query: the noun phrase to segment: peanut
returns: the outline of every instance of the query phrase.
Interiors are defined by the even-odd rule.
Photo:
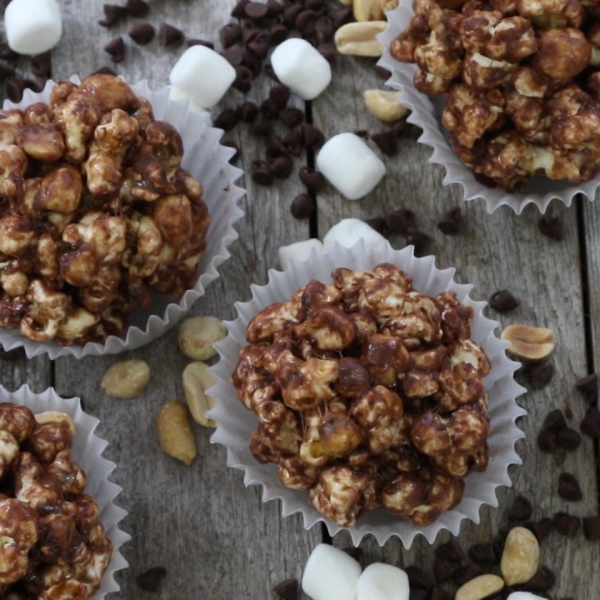
[[[198,361],[202,361],[207,360],[215,356],[216,352],[213,346],[214,343],[226,337],[227,331],[220,321],[220,320],[212,316],[199,316],[188,319],[179,327],[178,340],[181,351],[189,357]]]
[[[510,325],[504,329],[501,335],[502,339],[511,342],[507,352],[521,359],[527,361],[538,361],[546,358],[552,354],[554,350],[554,336],[552,330],[545,328],[538,328],[525,325]]]
[[[149,382],[151,374],[149,366],[145,361],[139,360],[128,360],[115,363],[109,368],[102,379],[101,386],[109,396],[124,399],[130,399],[142,394]]]
[[[391,123],[400,120],[406,116],[408,109],[400,103],[401,91],[383,90],[366,90],[364,94],[365,105],[370,113],[382,121]]]
[[[482,600],[498,592],[503,589],[504,585],[502,578],[491,574],[484,574],[471,580],[458,589],[454,600]]]
[[[399,5],[399,0],[380,0],[381,2],[382,10],[385,12],[390,11],[396,9]]]
[[[162,449],[166,454],[182,462],[188,466],[192,464],[197,454],[194,436],[189,423],[188,412],[185,404],[178,402],[169,402],[162,407],[157,416],[157,427],[159,442]]]
[[[515,585],[528,582],[534,576],[538,569],[539,565],[539,544],[534,534],[528,529],[521,527],[515,527],[510,531],[506,540],[501,562],[501,571],[507,586]]]
[[[384,45],[375,38],[387,28],[387,21],[369,21],[367,22],[357,22],[344,25],[338,29],[335,35],[335,41],[336,47],[339,53],[349,55],[377,57],[383,55]]]
[[[53,411],[47,411],[35,415],[35,419],[37,423],[41,425],[47,423],[65,423],[70,430],[73,436],[75,435],[75,425],[71,417],[65,413]]]
[[[381,5],[381,0],[353,0],[352,4],[353,6],[353,11],[356,21],[363,22],[374,20],[381,20],[383,17],[383,13]]]
[[[193,362],[186,367],[183,373],[183,385],[187,403],[193,418],[199,424],[206,427],[216,427],[216,423],[211,419],[206,417],[206,412],[215,406],[215,399],[204,392],[216,382],[215,376],[208,371],[208,366],[202,362]]]

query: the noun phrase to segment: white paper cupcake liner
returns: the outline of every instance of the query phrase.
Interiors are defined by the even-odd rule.
[[[208,207],[212,220],[207,237],[207,246],[199,268],[200,275],[193,288],[187,291],[178,303],[163,295],[153,293],[153,302],[149,308],[136,311],[129,319],[129,326],[123,338],[110,335],[104,343],[89,343],[84,346],[63,347],[54,342],[36,343],[22,336],[18,330],[0,330],[0,343],[6,351],[23,346],[28,357],[46,354],[52,359],[67,355],[79,358],[89,355],[114,354],[138,348],[158,338],[177,323],[190,309],[195,301],[204,294],[207,285],[219,277],[218,267],[230,257],[229,247],[239,237],[233,225],[245,215],[237,204],[246,192],[235,184],[244,172],[228,163],[236,150],[220,145],[223,130],[212,128],[209,113],[199,113],[189,110],[189,102],[185,100],[170,101],[168,86],[153,92],[145,80],[131,86],[135,93],[149,100],[153,108],[155,119],[168,121],[178,130],[183,139],[184,151],[182,166],[201,182],[204,188],[204,200]],[[5,100],[4,108],[22,108],[35,102],[48,102],[54,82],[48,81],[43,91],[39,94],[26,89],[21,103],[16,104]],[[75,76],[70,79],[79,85],[80,79]]]
[[[545,212],[551,201],[555,199],[563,202],[566,206],[570,206],[575,195],[582,194],[591,200],[595,199],[597,189],[600,185],[600,175],[586,183],[574,185],[565,180],[555,181],[539,176],[534,177],[525,189],[514,193],[509,193],[498,187],[491,188],[477,181],[472,170],[465,166],[451,148],[447,132],[441,122],[441,116],[445,103],[443,97],[430,97],[418,91],[413,85],[413,76],[418,67],[414,64],[400,62],[391,57],[390,48],[392,41],[408,28],[411,19],[414,15],[412,0],[401,0],[402,4],[397,8],[386,13],[389,24],[388,28],[378,37],[384,45],[385,51],[378,64],[393,74],[386,84],[402,92],[402,103],[412,111],[408,121],[420,127],[424,131],[418,141],[434,150],[428,162],[442,166],[447,170],[442,184],[461,184],[464,201],[483,199],[490,214],[505,204],[519,215],[529,203],[536,205],[541,213]]]
[[[119,549],[132,538],[119,528],[119,524],[129,513],[115,505],[115,500],[122,490],[120,486],[110,482],[109,478],[116,466],[113,462],[107,460],[102,455],[108,445],[106,441],[98,437],[95,433],[99,420],[83,412],[79,398],[63,399],[51,388],[38,395],[34,393],[25,385],[11,393],[0,385],[0,402],[9,402],[27,407],[35,414],[47,411],[56,411],[68,414],[75,421],[76,433],[72,449],[73,460],[85,471],[87,478],[87,486],[85,491],[97,501],[99,508],[99,517],[113,546],[113,555],[102,580],[101,588],[90,600],[103,600],[108,594],[120,591],[120,586],[115,580],[115,572],[128,568],[128,564]]]
[[[419,533],[432,543],[440,531],[446,529],[457,535],[463,518],[479,523],[479,509],[483,504],[497,506],[496,487],[512,486],[507,467],[522,462],[515,450],[515,442],[524,436],[515,421],[527,412],[516,404],[516,398],[526,391],[514,381],[513,375],[520,365],[505,356],[508,343],[497,338],[493,330],[500,324],[483,316],[482,312],[487,303],[470,300],[469,293],[473,286],[456,283],[453,278],[456,269],[437,270],[433,256],[418,258],[414,256],[414,246],[409,246],[397,252],[386,242],[370,249],[361,238],[351,250],[337,244],[327,254],[313,249],[305,261],[292,260],[291,266],[284,272],[269,270],[269,283],[264,286],[252,286],[252,299],[245,303],[236,303],[238,318],[224,324],[228,331],[228,337],[215,345],[220,355],[220,362],[210,369],[219,379],[209,393],[218,400],[216,406],[209,414],[217,423],[217,428],[210,441],[227,447],[227,465],[244,471],[245,485],[263,485],[263,501],[281,499],[283,517],[300,512],[307,530],[319,522],[325,522],[331,535],[338,533],[342,528],[322,516],[308,504],[308,492],[287,489],[278,479],[276,465],[257,463],[249,449],[249,439],[257,424],[257,417],[239,401],[231,381],[231,376],[238,362],[241,349],[247,345],[246,328],[250,320],[265,307],[291,298],[294,293],[312,279],[331,282],[331,272],[339,266],[356,270],[366,270],[384,262],[389,262],[405,270],[413,279],[414,288],[430,296],[446,291],[454,291],[461,302],[473,307],[476,313],[471,330],[472,338],[484,347],[493,367],[484,381],[490,398],[489,406],[492,432],[489,438],[490,456],[488,469],[483,473],[473,473],[467,477],[464,498],[458,507],[442,514],[436,522],[426,527],[417,527],[383,510],[378,510],[363,517],[356,526],[349,529],[353,542],[357,545],[365,535],[372,534],[381,546],[392,536],[399,537],[407,549]]]

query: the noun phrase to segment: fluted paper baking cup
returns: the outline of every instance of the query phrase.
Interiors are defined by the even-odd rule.
[[[157,91],[151,90],[145,80],[131,86],[134,92],[150,101],[156,119],[167,121],[176,128],[182,137],[184,146],[183,168],[202,183],[204,190],[203,198],[208,207],[212,220],[207,237],[207,246],[199,267],[199,277],[192,289],[188,290],[178,302],[158,293],[153,294],[152,304],[149,308],[136,311],[129,319],[129,326],[124,337],[109,336],[104,343],[89,343],[84,346],[63,347],[54,342],[36,343],[22,336],[18,330],[0,330],[0,343],[6,351],[23,346],[28,357],[47,353],[52,360],[67,354],[79,358],[89,355],[114,354],[140,347],[158,338],[177,323],[190,309],[195,301],[204,294],[207,285],[219,277],[218,267],[230,257],[229,247],[239,237],[233,225],[245,215],[237,204],[246,192],[235,183],[244,172],[228,163],[236,150],[219,144],[224,131],[212,127],[209,113],[199,113],[189,110],[189,102],[185,100],[169,101],[169,90],[166,86]],[[26,89],[21,103],[16,104],[5,100],[4,108],[22,108],[36,102],[48,102],[54,82],[48,81],[43,91],[39,94]],[[80,84],[79,78],[72,76],[71,81]]]
[[[512,485],[507,467],[522,462],[515,449],[515,442],[525,435],[516,425],[516,420],[527,412],[516,404],[516,398],[526,390],[514,381],[513,374],[520,365],[508,359],[505,353],[508,343],[497,338],[493,330],[500,324],[483,316],[482,312],[487,303],[470,300],[469,293],[473,286],[456,283],[453,278],[456,269],[437,270],[433,256],[418,258],[414,256],[414,246],[409,246],[399,251],[393,249],[387,241],[368,248],[361,238],[353,248],[348,249],[337,244],[327,254],[313,249],[305,261],[293,260],[285,272],[270,270],[268,283],[264,286],[252,286],[252,299],[245,303],[236,303],[237,319],[224,323],[229,335],[216,345],[221,361],[210,370],[217,376],[217,383],[208,393],[218,401],[209,414],[217,423],[217,428],[210,441],[226,446],[228,466],[244,471],[245,485],[263,485],[263,501],[281,499],[283,517],[300,512],[307,530],[319,522],[325,522],[331,535],[338,533],[342,528],[321,515],[309,505],[307,492],[287,489],[278,479],[276,465],[257,463],[249,449],[249,440],[258,423],[256,415],[239,401],[231,381],[242,348],[246,346],[246,328],[251,319],[265,307],[291,298],[294,293],[312,279],[330,282],[333,269],[344,266],[353,270],[366,270],[386,261],[405,270],[413,279],[413,288],[432,297],[444,291],[454,291],[461,302],[475,308],[475,316],[471,329],[472,338],[484,348],[493,366],[484,381],[488,392],[492,432],[488,440],[490,448],[489,466],[484,473],[474,473],[467,476],[464,498],[456,508],[442,514],[436,522],[426,527],[418,527],[383,510],[367,514],[353,527],[348,529],[355,545],[367,534],[372,534],[381,546],[392,536],[399,537],[407,549],[419,533],[432,543],[440,531],[446,529],[457,535],[463,518],[479,522],[479,508],[485,504],[497,507],[496,487]]]
[[[0,385],[0,402],[10,402],[28,407],[35,414],[47,411],[56,411],[68,414],[75,421],[76,433],[71,452],[74,460],[87,476],[87,484],[85,492],[97,501],[99,508],[99,517],[113,546],[112,558],[102,579],[101,587],[91,600],[103,600],[108,594],[120,591],[120,586],[115,580],[115,572],[128,568],[128,564],[119,549],[132,538],[119,528],[119,523],[127,516],[127,512],[115,504],[116,497],[123,491],[121,487],[109,481],[110,476],[116,467],[115,463],[109,461],[102,456],[108,444],[94,433],[100,421],[83,411],[79,398],[63,399],[51,387],[39,395],[34,393],[25,385],[11,393]]]
[[[600,175],[585,183],[574,185],[565,180],[556,181],[540,176],[533,177],[527,187],[520,191],[509,193],[498,187],[491,188],[477,181],[472,170],[465,165],[451,148],[448,135],[440,120],[445,103],[443,97],[430,97],[418,91],[413,85],[413,77],[418,68],[415,64],[403,63],[394,59],[390,52],[390,45],[395,38],[408,28],[411,19],[414,15],[411,0],[401,0],[401,6],[386,13],[389,24],[388,28],[378,37],[384,46],[384,53],[377,63],[393,74],[386,85],[402,91],[401,102],[412,111],[407,120],[424,130],[418,141],[434,150],[428,162],[443,166],[447,170],[442,184],[461,184],[464,201],[483,199],[490,214],[505,204],[519,215],[529,203],[536,205],[543,214],[552,200],[556,199],[570,206],[576,194],[582,194],[591,200],[595,199],[597,189],[600,185]]]

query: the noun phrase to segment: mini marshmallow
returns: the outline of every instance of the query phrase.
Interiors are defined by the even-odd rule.
[[[344,247],[349,248],[355,245],[355,244],[360,237],[364,240],[367,247],[374,247],[381,243],[387,241],[384,237],[360,219],[351,218],[342,220],[331,228],[325,236],[323,240],[323,249],[328,252],[333,246],[336,241]]]
[[[26,55],[34,55],[41,54],[50,50],[58,43],[62,35],[62,19],[60,7],[56,0],[12,0],[6,9],[4,18],[7,41],[10,48],[15,52]]]
[[[328,86],[332,78],[331,64],[308,42],[298,38],[292,38],[285,41],[276,48],[271,57],[271,65],[280,82],[288,86],[294,94],[305,100],[312,100],[321,94]]]
[[[314,600],[356,600],[356,588],[361,572],[360,564],[346,553],[332,546],[325,544],[318,544],[310,555],[302,579],[302,590]]]
[[[409,596],[410,590],[408,576],[404,571],[394,566],[381,563],[374,563],[367,567],[363,572],[358,581],[357,588],[357,600],[409,600]]]
[[[280,247],[278,252],[280,265],[282,270],[286,270],[289,266],[292,257],[301,260],[307,259],[310,253],[313,248],[319,251],[323,251],[323,245],[321,241],[317,239],[311,239]]]
[[[236,78],[235,70],[228,61],[216,52],[204,46],[198,45],[190,48],[183,54],[173,68],[170,74],[170,83],[202,108],[209,109],[216,105],[222,98]]]
[[[208,112],[198,104],[191,98],[180,89],[172,85],[169,86],[169,99],[173,101],[184,100],[189,100],[189,109],[194,112],[203,114]]]
[[[508,596],[507,600],[544,600],[544,598],[529,592],[518,591],[520,592],[513,592]]]
[[[322,148],[317,158],[317,167],[328,180],[335,187],[349,200],[357,200],[369,194],[379,183],[386,173],[386,169],[384,164],[362,139],[351,133],[342,133],[331,138]]]

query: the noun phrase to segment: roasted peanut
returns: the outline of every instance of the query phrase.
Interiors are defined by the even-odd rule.
[[[215,356],[216,352],[213,346],[214,343],[226,337],[227,331],[220,321],[216,317],[208,316],[199,316],[188,319],[179,327],[178,340],[181,351],[192,359],[200,361],[207,360]]]
[[[387,28],[387,21],[370,21],[368,22],[359,22],[347,24],[338,29],[335,35],[335,41],[336,47],[339,53],[349,55],[378,57],[382,55],[384,48],[382,43],[375,38]]]
[[[482,600],[498,592],[503,589],[504,585],[502,578],[491,574],[484,574],[471,580],[458,589],[454,600]]]
[[[511,344],[507,350],[511,354],[525,361],[538,361],[546,358],[552,354],[554,350],[554,335],[551,329],[544,328],[538,328],[525,325],[512,325],[505,328],[502,333],[501,338],[507,341]]]
[[[162,449],[165,453],[189,466],[191,465],[197,454],[194,436],[189,423],[187,407],[182,402],[169,402],[162,407],[157,417],[157,427],[159,442]]]
[[[139,360],[128,360],[116,363],[109,368],[105,374],[101,384],[107,395],[124,399],[131,399],[143,393],[150,379],[151,374],[149,366],[145,361]]]
[[[400,120],[406,116],[408,109],[400,103],[401,91],[383,90],[366,90],[364,94],[365,105],[370,113],[382,121],[391,123]]]
[[[506,540],[501,562],[501,571],[507,586],[511,586],[528,582],[534,576],[538,569],[539,565],[539,544],[534,534],[528,529],[521,527],[515,527],[510,531]]]
[[[385,12],[393,10],[399,6],[399,0],[380,0],[383,12],[384,11]]]
[[[36,422],[40,425],[48,423],[65,423],[74,437],[75,434],[75,425],[71,417],[65,413],[53,411],[46,411],[35,415]]]
[[[383,17],[383,13],[380,0],[353,0],[352,4],[353,6],[353,11],[356,21],[363,22],[374,20],[381,20]]]
[[[193,418],[199,424],[206,427],[216,427],[216,423],[211,419],[206,417],[206,412],[215,406],[215,399],[204,392],[217,382],[215,376],[208,371],[208,367],[205,363],[197,361],[189,364],[185,369],[183,373],[183,385],[187,403]]]

